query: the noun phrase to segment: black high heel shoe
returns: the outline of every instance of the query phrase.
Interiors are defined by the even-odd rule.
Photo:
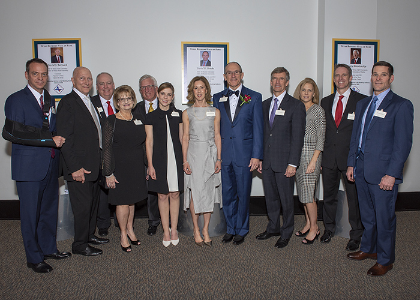
[[[308,234],[310,230],[309,229],[305,232],[303,232],[299,231],[294,234],[298,237],[304,237]]]
[[[131,252],[131,245],[127,246],[129,247],[123,247],[121,244],[122,251],[127,252]]]
[[[320,234],[319,230],[318,232],[314,238],[315,239],[309,240],[305,238],[302,240],[302,243],[308,245],[309,245],[313,244],[316,239],[318,239],[318,238]]]
[[[139,245],[142,243],[138,240],[132,241],[128,235],[127,236],[132,245]]]

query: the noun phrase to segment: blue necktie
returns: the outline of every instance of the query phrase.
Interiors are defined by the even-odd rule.
[[[362,153],[364,153],[365,142],[367,133],[368,130],[375,111],[376,109],[376,101],[378,100],[377,96],[374,96],[369,107],[366,115],[364,127],[362,136],[361,149]]]
[[[273,124],[276,111],[278,107],[278,100],[276,97],[275,100],[272,111],[271,112],[269,121],[270,125],[271,129],[273,125]]]

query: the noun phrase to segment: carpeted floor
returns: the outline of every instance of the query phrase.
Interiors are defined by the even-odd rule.
[[[147,219],[136,219],[135,232],[143,245],[133,248],[132,253],[123,253],[119,245],[119,233],[116,227],[110,227],[110,243],[102,247],[104,255],[96,257],[73,256],[63,261],[47,261],[55,268],[51,274],[38,274],[27,268],[20,230],[20,221],[0,221],[0,299],[420,299],[420,254],[417,247],[420,236],[420,212],[397,212],[397,243],[395,268],[384,276],[376,278],[368,277],[365,272],[376,262],[372,260],[358,262],[347,259],[345,247],[348,239],[335,236],[330,244],[321,244],[318,240],[312,245],[303,245],[300,238],[293,237],[285,249],[273,248],[276,238],[257,242],[255,235],[265,230],[267,218],[263,216],[251,217],[250,232],[243,245],[221,244],[221,237],[213,238],[213,247],[200,248],[194,244],[193,238],[180,235],[180,245],[164,248],[161,242],[162,228],[158,229],[157,235],[150,237],[146,235]],[[72,240],[58,242],[60,251],[70,251]],[[295,229],[300,229],[304,222],[304,216],[295,216]],[[322,222],[318,222],[322,231]]]

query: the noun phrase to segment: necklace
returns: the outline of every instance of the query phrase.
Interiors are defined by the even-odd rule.
[[[125,118],[122,114],[121,112],[118,112],[121,117],[125,120],[128,121],[132,121],[133,117],[132,113],[130,111],[131,118],[129,119]]]
[[[208,107],[208,104],[206,107],[205,105],[206,109],[206,115],[205,113],[204,118],[199,118],[196,116],[195,109],[195,107],[197,106],[193,105],[193,114],[194,118],[200,121],[206,119],[207,114],[208,110],[209,105]]]

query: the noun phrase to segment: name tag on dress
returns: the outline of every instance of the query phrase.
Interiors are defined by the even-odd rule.
[[[355,118],[355,113],[353,112],[354,113],[349,113],[347,119],[350,120],[354,120]]]
[[[382,118],[386,118],[385,117],[387,113],[388,112],[384,112],[383,109],[381,110],[376,110],[374,114],[374,116]]]
[[[213,112],[206,112],[206,116],[216,116],[216,114],[213,110]]]
[[[220,102],[225,102],[229,99],[225,96],[224,96],[220,98],[219,101]]]
[[[134,122],[135,125],[142,125],[143,123],[142,124],[141,120],[139,120],[135,119]]]
[[[99,113],[103,112],[103,108],[101,107],[97,107],[97,109]]]
[[[285,114],[285,110],[282,110],[281,108],[277,110],[276,109],[275,115],[277,115],[284,116]]]
[[[179,117],[179,113],[177,111],[173,111],[171,114],[172,117]]]

